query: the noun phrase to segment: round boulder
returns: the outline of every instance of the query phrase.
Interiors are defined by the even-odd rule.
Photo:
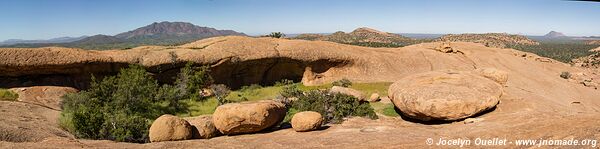
[[[192,139],[192,126],[185,120],[175,116],[166,114],[161,116],[154,121],[151,126],[149,130],[149,137],[151,142],[172,141]]]
[[[401,79],[391,85],[388,92],[393,104],[401,111],[403,115],[412,118],[425,121],[436,120],[445,120],[449,121],[463,119],[495,107],[498,103],[503,90],[501,85],[491,80],[470,72],[458,71],[434,71],[408,76]]]
[[[329,93],[334,94],[338,93],[340,94],[344,94],[352,96],[356,98],[360,101],[364,101],[365,99],[365,97],[363,93],[357,90],[349,88],[337,86],[334,86],[330,89]]]
[[[315,130],[319,128],[322,125],[323,121],[322,115],[320,113],[312,111],[305,111],[297,113],[292,117],[291,124],[293,129],[298,132],[302,132]]]
[[[212,121],[212,116],[208,115],[205,115],[201,116],[184,118],[191,126],[192,124],[192,131],[193,137],[191,138],[198,139],[207,139],[215,137],[221,134],[218,130],[217,130]]]
[[[259,101],[255,101],[236,103],[231,103],[219,106],[215,111],[213,115],[213,122],[216,128],[222,133],[228,135],[238,134],[251,133],[257,132],[273,126],[278,123],[282,121],[286,114],[286,108],[284,104],[276,101],[270,100],[263,100]]]

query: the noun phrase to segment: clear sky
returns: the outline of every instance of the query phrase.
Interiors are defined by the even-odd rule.
[[[277,31],[288,33],[328,33],[338,31],[351,31],[358,27],[369,27],[388,32],[401,33],[468,33],[501,32],[532,35],[542,35],[552,30],[558,31],[573,36],[581,36],[600,35],[600,2],[590,2],[550,0],[361,0],[165,0],[1,0],[0,5],[0,40],[13,39],[46,39],[55,37],[103,34],[112,35],[134,29],[154,22],[169,21],[181,21],[221,29],[230,29],[253,35]]]

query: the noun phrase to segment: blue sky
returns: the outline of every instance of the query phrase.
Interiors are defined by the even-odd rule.
[[[600,3],[590,2],[547,0],[400,0],[294,0],[100,0],[1,0],[0,4],[0,40],[13,39],[46,39],[55,37],[103,34],[112,35],[134,29],[154,22],[169,21],[181,21],[221,29],[230,29],[253,35],[277,31],[288,33],[324,33],[338,31],[351,31],[356,28],[365,26],[388,32],[403,33],[467,33],[504,32],[517,34],[542,35],[552,30],[575,36],[600,35]]]

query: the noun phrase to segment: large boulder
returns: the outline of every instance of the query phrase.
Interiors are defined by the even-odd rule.
[[[166,114],[161,116],[154,121],[151,126],[149,130],[149,137],[151,142],[171,141],[184,140],[191,139],[193,135],[192,132],[192,126],[186,121],[176,116]]]
[[[503,89],[501,85],[489,79],[483,77],[476,73],[461,71],[453,71],[447,70],[445,71],[436,71],[417,74],[405,77],[392,84],[389,89],[389,96],[394,104],[404,115],[408,117],[425,121],[436,120],[457,120],[466,118],[495,107],[499,102],[500,97],[503,93]]]
[[[270,100],[262,100],[260,101],[256,101],[236,103],[231,103],[219,106],[215,111],[213,115],[213,122],[216,128],[222,133],[228,135],[238,134],[251,133],[257,132],[273,126],[281,122],[286,114],[286,108],[284,104],[276,101]]]
[[[508,79],[508,72],[496,69],[497,68],[481,68],[474,70],[474,72],[489,79],[493,80],[502,85],[504,85],[507,83]]]
[[[191,126],[192,124],[192,131],[193,137],[191,138],[198,139],[207,139],[215,137],[221,134],[218,130],[217,130],[212,121],[212,116],[208,115],[204,115],[202,116],[190,117],[184,118]]]
[[[361,92],[357,90],[349,88],[338,86],[334,86],[330,89],[329,93],[336,94],[336,93],[349,95],[354,97],[361,101],[364,101],[365,99],[365,95]]]
[[[298,132],[302,132],[315,130],[319,128],[322,124],[323,122],[323,118],[321,114],[317,112],[311,111],[304,111],[302,112],[297,113],[292,117],[291,124],[293,129]]]

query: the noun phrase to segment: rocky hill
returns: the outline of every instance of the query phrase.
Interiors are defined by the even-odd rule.
[[[218,30],[213,28],[197,26],[193,24],[185,22],[162,22],[158,23],[156,22],[149,25],[142,27],[138,28],[134,30],[118,34],[113,37],[123,39],[140,38],[157,36],[194,36],[200,38],[205,37],[209,37],[231,35],[244,35],[246,34],[236,32],[232,30]]]
[[[590,40],[586,41],[586,44],[593,45],[600,45],[600,40]]]
[[[435,41],[443,41],[458,42],[456,41],[465,42],[472,42],[484,44],[484,45],[489,47],[504,48],[508,45],[514,44],[523,45],[538,45],[539,43],[524,36],[520,35],[514,35],[503,33],[487,33],[483,34],[452,34],[443,36]]]
[[[438,42],[417,44],[400,48],[371,48],[320,41],[292,40],[271,38],[256,38],[236,36],[210,38],[179,46],[150,46],[138,47],[127,50],[112,50],[100,51],[53,47],[37,48],[0,48],[0,88],[16,88],[45,85],[85,88],[91,74],[98,76],[113,74],[129,64],[140,64],[157,78],[167,78],[188,62],[210,66],[211,73],[216,82],[234,86],[268,83],[284,79],[299,81],[308,86],[322,84],[345,78],[355,82],[394,82],[418,74],[442,70],[471,71],[483,68],[494,68],[506,72],[507,77],[495,108],[477,117],[477,122],[470,123],[457,121],[440,124],[435,123],[425,124],[400,117],[383,117],[378,120],[351,118],[340,124],[334,124],[323,130],[299,133],[289,129],[276,129],[255,134],[226,136],[207,139],[150,143],[143,144],[77,139],[63,131],[56,123],[59,112],[24,102],[0,101],[0,109],[6,117],[0,120],[0,140],[0,146],[8,148],[42,148],[47,147],[68,148],[189,148],[204,146],[219,148],[279,148],[283,146],[294,148],[342,148],[350,146],[358,148],[426,148],[425,140],[432,138],[436,140],[440,137],[455,138],[505,138],[509,140],[528,138],[551,138],[562,139],[566,137],[581,136],[592,139],[599,139],[597,133],[600,128],[600,99],[600,92],[592,87],[594,79],[583,84],[575,79],[559,77],[564,72],[570,72],[574,78],[595,76],[589,70],[572,66],[530,53],[510,49],[492,48],[469,42]],[[428,80],[420,78],[419,83],[435,82],[446,84],[437,89],[451,92],[456,79],[451,76]],[[466,78],[459,81],[477,85],[477,81]],[[469,89],[464,86],[456,86],[462,90]],[[471,91],[464,95],[475,95]]]
[[[363,28],[358,28],[351,32],[347,33],[340,31],[334,33],[329,35],[313,34],[300,34],[292,39],[314,40],[323,41],[328,41],[347,44],[364,45],[370,43],[375,44],[380,43],[378,44],[383,44],[396,45],[395,47],[405,46],[408,45],[413,44],[418,41],[398,34],[388,33],[365,27],[361,27]]]

